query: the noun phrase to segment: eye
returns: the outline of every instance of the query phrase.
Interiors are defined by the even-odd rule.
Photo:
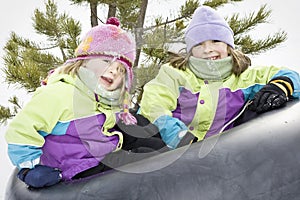
[[[216,40],[211,41],[214,43],[218,43],[222,41]]]
[[[119,65],[117,69],[118,71],[119,72],[123,74],[127,73],[126,72],[126,70],[124,66],[122,64],[120,67]]]
[[[105,59],[104,58],[103,62],[110,63],[112,61]]]
[[[194,46],[195,49],[199,49],[203,47],[203,43],[199,43],[198,45]]]
[[[106,66],[110,64],[110,60],[105,59],[101,59],[98,61],[101,66]]]

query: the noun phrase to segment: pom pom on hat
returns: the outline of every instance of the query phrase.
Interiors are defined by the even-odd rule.
[[[223,42],[229,45],[234,49],[234,43],[233,32],[232,30],[224,18],[219,15],[216,10],[212,9],[211,7],[205,6],[201,6],[196,9],[194,13],[191,21],[186,30],[185,35],[185,40],[187,47],[187,53],[196,45],[208,40],[218,40]]]
[[[114,25],[118,27],[120,24],[120,22],[118,18],[114,17],[110,17],[107,21],[106,24],[109,24]]]

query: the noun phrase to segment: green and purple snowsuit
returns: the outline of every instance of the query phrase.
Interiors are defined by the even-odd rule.
[[[245,71],[238,77],[232,74],[223,80],[215,81],[203,80],[199,78],[188,68],[185,71],[177,69],[165,63],[161,68],[157,76],[144,86],[144,90],[140,108],[140,113],[147,118],[158,127],[162,138],[170,138],[182,131],[188,131],[194,134],[200,140],[218,133],[222,130],[223,126],[237,116],[247,101],[253,98],[256,93],[273,78],[280,76],[286,76],[290,78],[294,86],[294,91],[293,96],[297,98],[300,96],[300,81],[299,74],[294,71],[282,68],[273,67],[262,67],[250,68]],[[225,130],[232,127],[231,123]],[[174,148],[178,145],[173,144]]]
[[[10,123],[5,137],[8,143],[8,154],[13,164],[19,168],[32,168],[37,164],[41,164],[60,169],[64,180],[70,180],[74,175],[97,165],[108,154],[121,148],[123,140],[122,134],[113,128],[117,120],[117,113],[120,111],[118,107],[114,109],[101,103],[97,99],[102,97],[97,96],[85,86],[77,76],[74,77],[70,75],[54,73],[50,76],[46,86],[42,86],[36,90],[32,98]]]

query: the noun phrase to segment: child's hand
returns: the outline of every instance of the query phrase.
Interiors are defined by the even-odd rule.
[[[61,178],[61,174],[59,170],[54,168],[42,165],[36,165],[34,169],[24,168],[22,169],[18,172],[17,177],[28,185],[35,188],[39,188],[47,186],[51,186],[60,182]]]
[[[284,106],[288,100],[288,98],[283,90],[281,89],[277,86],[271,83],[270,83],[266,85],[260,90],[260,91],[255,94],[253,101],[249,106],[249,109],[258,113],[261,113],[274,109]]]
[[[186,145],[191,144],[195,137],[193,134],[185,130],[186,131],[182,131],[175,135],[162,135],[162,138],[163,140],[169,148],[173,149],[181,147]]]
[[[194,140],[197,139],[191,132],[186,132],[186,134],[182,137],[180,142],[177,147],[177,148],[191,144],[196,141]]]

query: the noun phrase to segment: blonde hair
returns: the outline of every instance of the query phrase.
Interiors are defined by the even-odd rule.
[[[61,66],[57,69],[58,71],[58,73],[63,74],[70,74],[71,76],[75,76],[77,73],[79,69],[82,65],[84,61],[85,60],[77,60],[79,61],[67,63]]]
[[[129,100],[130,96],[129,98],[130,95],[126,95],[126,86],[125,88],[126,84],[126,73],[123,78],[122,84],[121,87],[121,89],[119,103],[121,104],[123,103],[125,98],[127,98],[130,103],[130,98]]]
[[[240,51],[234,49],[228,45],[228,54],[232,56],[233,65],[232,68],[232,73],[238,76],[243,72],[250,66],[251,66],[251,59]],[[169,57],[168,61],[172,67],[182,70],[186,70],[186,67],[188,64],[189,57],[192,55],[191,51],[187,53],[183,51],[183,48],[178,54],[170,52],[169,53]]]

